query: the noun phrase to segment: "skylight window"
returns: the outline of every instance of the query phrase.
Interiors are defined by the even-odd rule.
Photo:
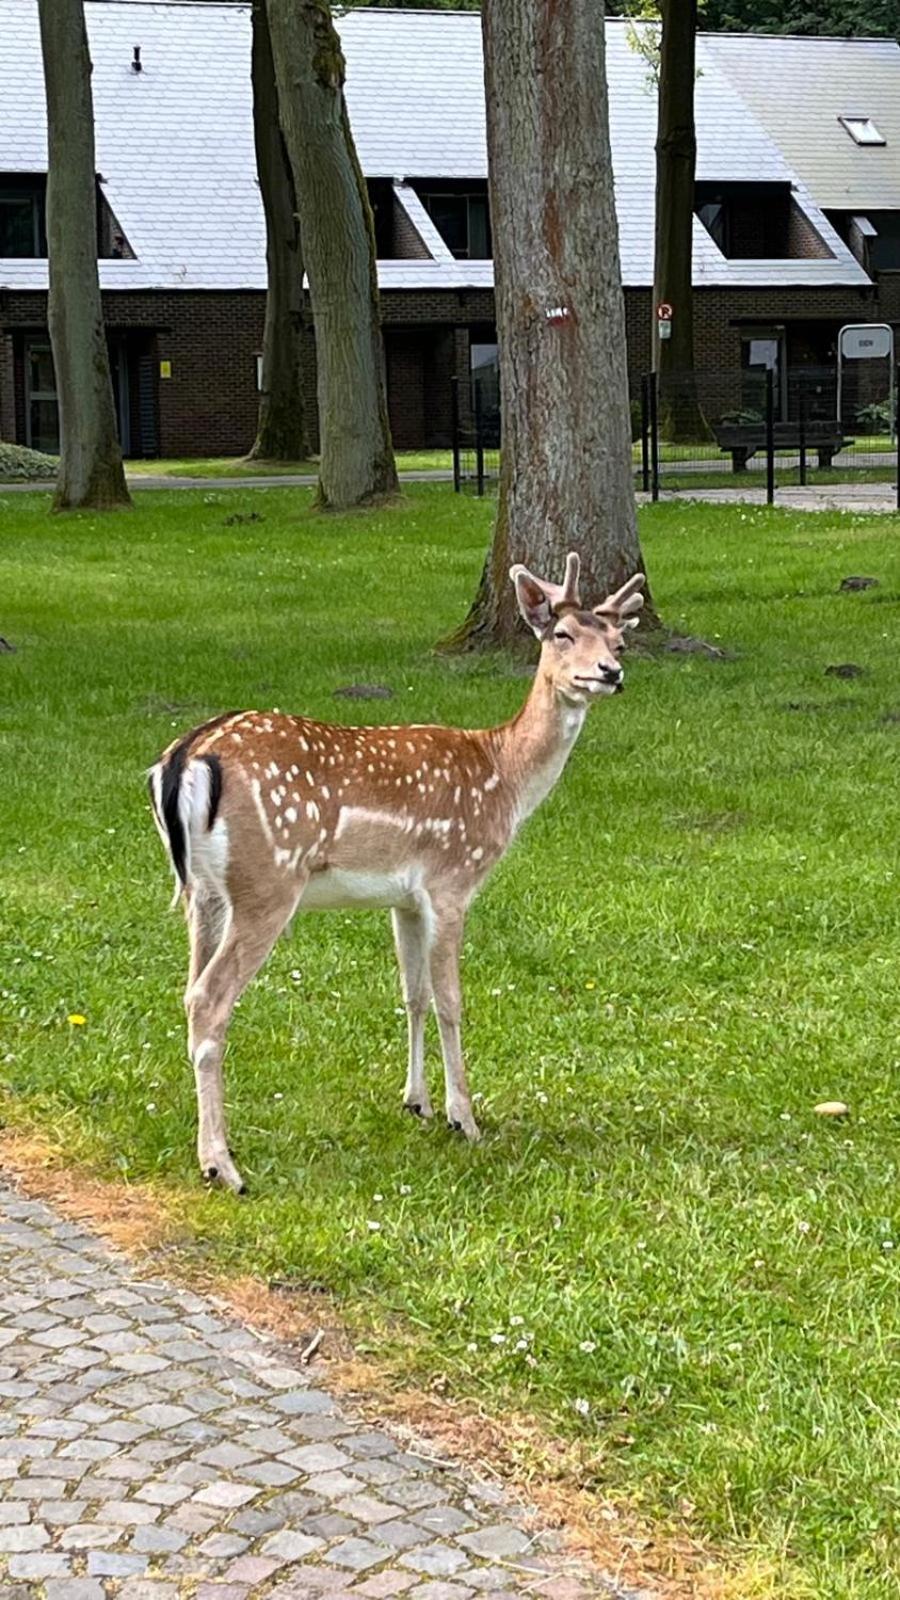
[[[864,146],[884,146],[887,142],[873,121],[869,117],[862,115],[839,116],[839,121],[857,145]]]

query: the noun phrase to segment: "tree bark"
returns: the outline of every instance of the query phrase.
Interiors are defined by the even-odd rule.
[[[473,608],[449,647],[503,644],[519,632],[518,611],[508,572],[512,562],[522,562],[547,579],[558,580],[570,548],[581,554],[583,596],[598,602],[641,568],[632,471],[624,312],[609,137],[603,8],[594,0],[485,0],[482,12],[492,224],[502,403],[502,449],[499,500],[493,540]]]
[[[316,336],[320,441],[319,505],[340,510],[397,493],[398,484],[388,420],[372,217],[365,183],[355,151],[343,92],[344,59],[326,0],[267,0],[282,125],[302,223],[304,251]]]
[[[257,438],[248,456],[252,459],[298,461],[308,456],[308,444],[302,395],[300,354],[303,324],[303,265],[300,230],[293,178],[279,119],[277,88],[265,0],[253,0],[251,73],[257,170],[266,223],[267,291]]]
[[[97,260],[97,198],[90,60],[82,0],[38,0],[47,109],[48,145],[47,224],[49,267],[49,329],[54,361],[60,420],[61,450],[54,509],[81,507],[105,509],[130,505],[118,436],[108,352],[103,321]]]
[[[697,398],[694,353],[692,259],[696,154],[695,112],[697,0],[661,0],[661,11],[656,158],[656,216],[653,323],[654,364],[659,376],[659,415],[661,435],[672,442],[699,440],[709,435]],[[673,307],[669,338],[660,340],[657,307],[664,302]]]

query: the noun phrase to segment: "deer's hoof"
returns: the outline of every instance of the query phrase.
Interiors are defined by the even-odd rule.
[[[432,1107],[428,1101],[412,1101],[406,1100],[404,1103],[404,1110],[423,1121],[431,1118],[433,1114]]]
[[[459,1117],[447,1116],[447,1126],[450,1131],[464,1134],[468,1141],[474,1143],[480,1141],[481,1135],[479,1128],[472,1117]]]

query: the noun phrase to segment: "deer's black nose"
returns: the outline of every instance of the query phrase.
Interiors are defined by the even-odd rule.
[[[617,665],[601,665],[599,670],[602,681],[618,687],[622,682],[624,675],[622,667]]]

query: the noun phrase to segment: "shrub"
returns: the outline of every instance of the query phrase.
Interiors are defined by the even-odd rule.
[[[0,482],[21,481],[40,481],[54,479],[59,461],[56,457],[21,446],[0,441]]]

